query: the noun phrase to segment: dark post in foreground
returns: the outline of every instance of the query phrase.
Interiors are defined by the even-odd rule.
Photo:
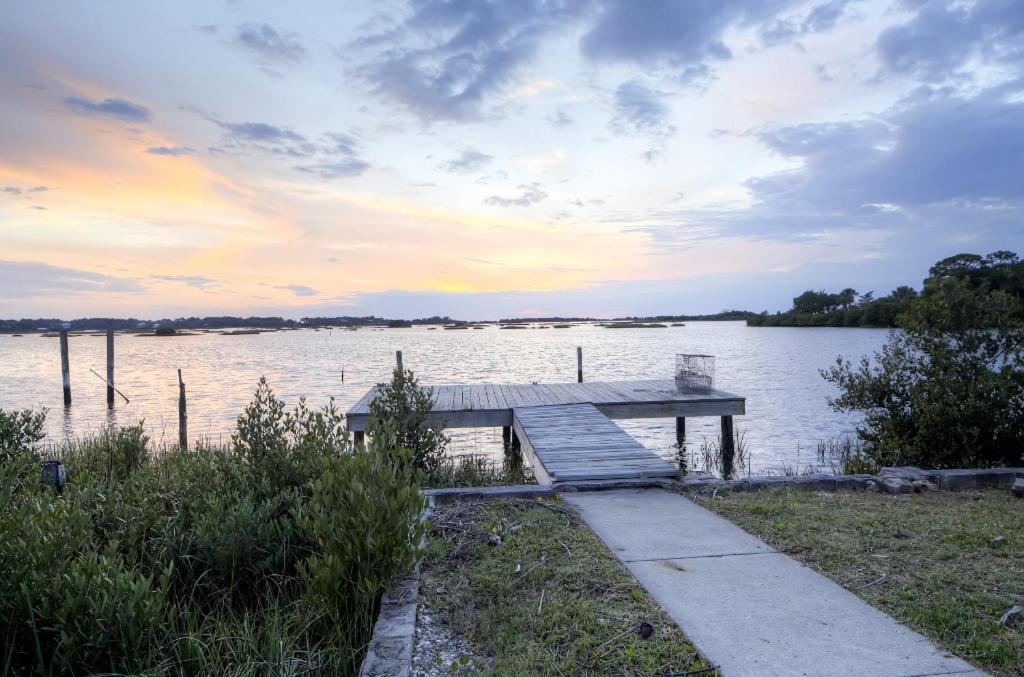
[[[509,426],[502,426],[503,449],[506,455],[511,451],[512,433],[512,428]]]
[[[114,331],[112,326],[107,328],[106,337],[106,355],[107,375],[106,379],[107,383],[107,404],[108,408],[113,408],[115,399],[114,372]]]
[[[71,392],[68,341],[68,332],[65,328],[60,331],[60,349],[64,404],[66,407],[71,405]]]
[[[186,398],[185,384],[183,383],[181,368],[178,369],[179,391],[179,400],[178,404],[179,412],[179,446],[184,451],[188,449],[187,419]]]
[[[721,452],[722,472],[723,478],[728,479],[732,477],[735,448],[735,440],[733,428],[733,416],[721,416]]]
[[[521,444],[518,436],[512,427],[503,428],[503,436],[505,443],[505,459],[506,467],[511,468],[517,468],[521,466],[523,462]],[[505,431],[508,431],[507,438]]]
[[[577,347],[577,372],[578,382],[583,383],[583,366],[582,347]]]
[[[396,359],[397,369],[400,373],[404,373],[402,352],[400,349],[396,353]]]
[[[681,448],[685,443],[685,417],[676,417],[676,439],[677,443]]]

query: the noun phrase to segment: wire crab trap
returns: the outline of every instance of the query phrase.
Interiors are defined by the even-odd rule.
[[[677,389],[682,392],[708,392],[714,389],[715,367],[715,359],[714,355],[692,354],[676,354],[675,381]]]

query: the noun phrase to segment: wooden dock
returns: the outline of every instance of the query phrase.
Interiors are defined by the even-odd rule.
[[[630,436],[610,419],[653,418],[675,418],[678,442],[685,439],[685,418],[699,416],[721,416],[723,445],[731,458],[733,429],[732,416],[745,414],[745,399],[737,395],[717,390],[699,393],[678,391],[672,378],[628,381],[533,384],[460,384],[421,386],[431,391],[435,403],[427,422],[449,428],[502,427],[507,449],[523,448],[539,481],[544,484],[571,481],[665,477],[677,474],[676,469]],[[372,387],[346,414],[348,428],[360,440],[369,422],[369,405],[377,389]]]
[[[745,414],[745,399],[737,395],[715,390],[705,393],[679,393],[672,379],[630,381],[536,384],[473,384],[424,386],[432,391],[435,401],[431,414],[431,422],[451,428],[492,427],[511,427],[514,408],[574,404],[591,404],[608,417],[620,419],[641,418],[668,418],[702,416],[729,416]],[[365,430],[369,419],[369,404],[377,389],[372,387],[346,414],[348,430],[356,432]]]
[[[660,458],[629,435],[591,404],[558,405],[518,408],[513,410],[513,429],[521,445],[522,451],[531,464],[538,482],[542,484],[552,484],[563,482],[620,479],[643,479],[655,477],[676,477],[679,469]]]

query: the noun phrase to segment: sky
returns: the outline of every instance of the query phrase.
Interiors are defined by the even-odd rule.
[[[1024,249],[1024,1],[1008,0],[379,0],[374,2],[118,1],[9,0],[0,4],[0,317],[252,315],[421,317],[439,314],[465,319],[560,315],[595,317],[783,309],[805,288],[855,289],[880,295],[903,283],[918,287],[933,262],[954,254]]]

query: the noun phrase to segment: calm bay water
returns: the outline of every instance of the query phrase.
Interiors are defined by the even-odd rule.
[[[853,360],[877,350],[885,340],[886,330],[807,328],[751,328],[740,322],[694,322],[663,329],[609,329],[585,325],[564,329],[500,330],[492,326],[479,330],[406,329],[306,330],[227,336],[212,333],[168,338],[118,335],[116,341],[117,385],[132,401],[127,405],[119,398],[113,411],[106,410],[104,383],[89,371],[105,373],[105,340],[98,336],[72,336],[70,342],[73,406],[63,408],[58,338],[0,335],[0,409],[44,407],[49,410],[48,431],[52,440],[97,430],[106,423],[129,424],[144,418],[154,441],[171,443],[177,439],[177,368],[182,367],[188,393],[189,431],[192,438],[227,439],[262,374],[281,397],[293,405],[301,395],[317,407],[332,397],[344,411],[376,383],[389,378],[396,350],[402,350],[406,367],[414,370],[423,384],[565,382],[576,380],[576,346],[583,346],[585,380],[671,378],[676,352],[715,354],[717,361],[716,387],[747,397],[747,415],[736,419],[738,428],[746,432],[754,471],[812,462],[818,440],[834,438],[850,431],[856,420],[831,411],[825,399],[834,392],[817,371],[832,364],[838,354]],[[626,430],[665,458],[673,457],[674,424],[670,419],[619,421]],[[500,456],[500,430],[453,431],[454,452]],[[687,421],[688,444],[698,447],[703,436],[717,437],[720,422],[712,417]]]

